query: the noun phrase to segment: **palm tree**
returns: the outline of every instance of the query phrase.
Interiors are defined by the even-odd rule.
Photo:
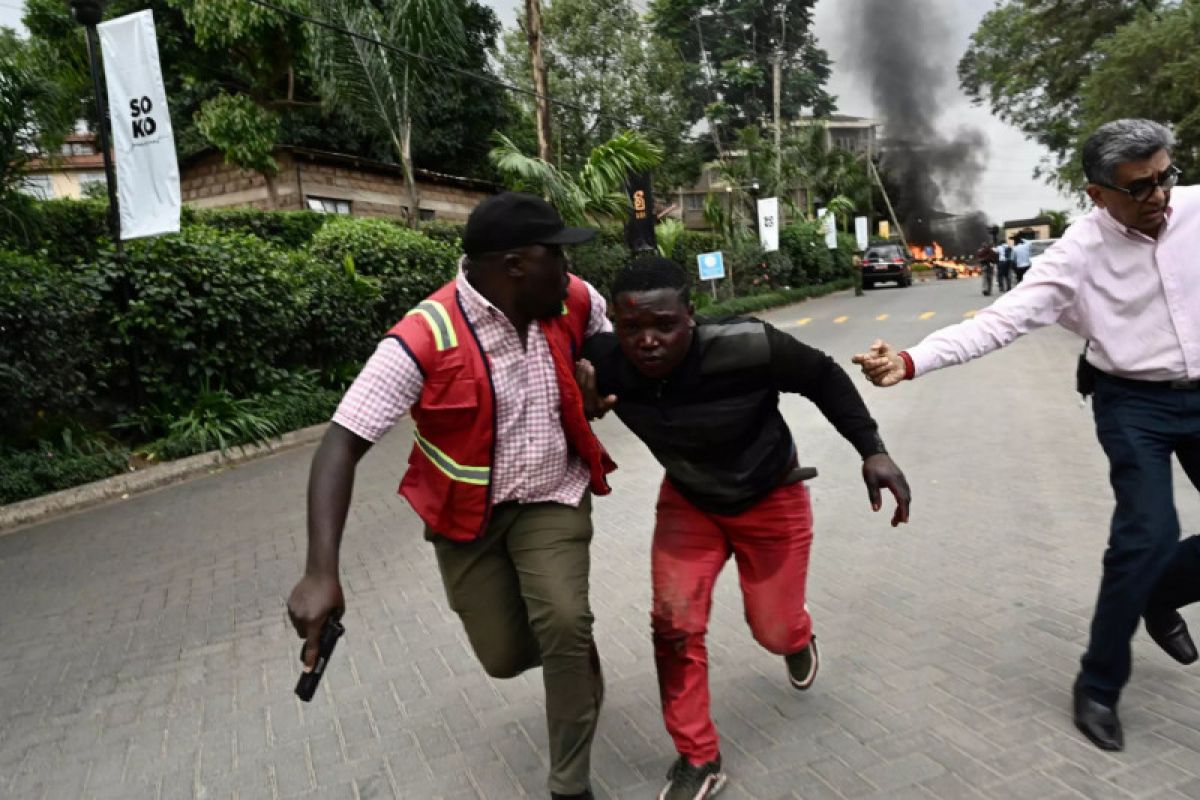
[[[593,148],[586,162],[574,176],[539,158],[525,154],[509,139],[499,132],[493,135],[494,147],[488,156],[509,189],[540,194],[555,206],[568,224],[580,224],[608,219],[624,219],[628,214],[630,203],[623,190],[628,174],[652,169],[661,162],[662,150],[636,132],[624,132]]]
[[[1049,220],[1050,232],[1050,238],[1060,238],[1066,230],[1070,223],[1069,219],[1070,213],[1064,210],[1041,210],[1038,215]]]
[[[411,149],[415,110],[420,108],[422,96],[431,90],[432,69],[426,61],[407,57],[363,39],[319,28],[314,34],[314,65],[327,102],[360,116],[367,127],[385,129],[402,166],[408,197],[408,218],[411,225],[417,221],[420,199],[415,180]],[[378,4],[356,0],[313,0],[314,12],[338,26],[419,55],[452,59],[467,46],[459,2],[455,0],[387,0]]]

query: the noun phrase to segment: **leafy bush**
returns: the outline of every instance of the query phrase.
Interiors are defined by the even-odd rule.
[[[99,303],[99,292],[93,284],[73,268],[59,268],[40,258],[0,251],[0,399],[0,442],[19,443],[39,415],[72,413],[86,410],[92,386],[93,369],[98,359],[97,341],[88,332]]]
[[[721,237],[714,233],[688,230],[677,236],[674,248],[669,257],[681,265],[693,275],[698,267],[697,257],[702,253],[720,251],[724,251],[724,243]]]
[[[127,467],[128,453],[118,448],[99,450],[91,452],[75,452],[65,448],[42,443],[38,448],[30,450],[0,450],[0,505],[6,504],[99,480],[124,472]]]
[[[825,241],[823,230],[819,224],[811,221],[801,220],[785,226],[780,233],[780,249],[788,254],[795,268],[792,285],[814,284],[827,282],[839,277],[834,258]]]
[[[609,296],[612,284],[618,272],[631,261],[631,254],[625,244],[623,230],[618,227],[607,227],[601,229],[591,242],[571,247],[568,254],[571,262],[571,271],[591,284],[605,297]]]
[[[127,401],[134,399],[125,380],[130,349],[136,347],[138,378],[150,401],[176,396],[183,387],[193,387],[205,380],[240,392],[251,393],[269,368],[286,363],[296,329],[297,311],[290,290],[287,255],[256,237],[217,231],[204,226],[193,226],[178,235],[138,241],[130,246],[124,269],[107,254],[90,268],[105,284],[119,335],[112,337],[110,385]],[[132,300],[127,311],[121,313],[118,299],[123,273],[132,287]]]
[[[852,280],[847,278],[826,284],[781,290],[758,295],[737,298],[718,303],[710,303],[701,311],[698,307],[697,311],[710,318],[751,314],[755,312],[785,305],[851,288],[853,284]]]
[[[27,198],[5,198],[3,211],[0,215],[0,246],[26,253],[44,252],[51,262],[62,265],[94,260],[102,249],[111,246],[106,218],[107,202],[94,200],[66,200],[32,201]]]
[[[361,277],[354,268],[352,260],[338,264],[316,259],[306,253],[296,253],[290,260],[287,273],[297,318],[289,364],[311,367],[322,372],[335,372],[350,364],[356,369],[371,353],[381,335],[373,315],[381,296],[379,279]]]
[[[461,244],[466,224],[439,220],[433,220],[421,223],[419,229],[421,233],[430,239],[453,247],[456,252],[461,251]]]
[[[314,236],[330,219],[329,215],[311,211],[274,211],[268,212],[250,209],[224,209],[196,210],[186,206],[183,210],[181,222],[185,225],[200,224],[228,232],[249,234],[287,249],[300,249],[308,246]]]
[[[454,276],[459,253],[449,245],[429,239],[415,231],[398,226],[385,220],[342,217],[327,223],[313,238],[312,253],[314,257],[341,268],[348,264],[359,274],[378,279],[381,295],[372,315],[377,338],[414,306]]]

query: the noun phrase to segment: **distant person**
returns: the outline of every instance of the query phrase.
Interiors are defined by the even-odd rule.
[[[665,468],[651,548],[653,594],[651,622],[664,721],[679,753],[659,800],[707,800],[725,785],[717,731],[711,718],[705,637],[715,582],[731,554],[736,559],[747,621],[757,642],[783,659],[789,681],[798,691],[810,688],[820,662],[805,597],[813,524],[805,471],[800,468],[796,444],[778,408],[781,393],[796,393],[808,398],[863,459],[861,471],[873,509],[882,507],[881,489],[888,488],[897,499],[892,525],[908,521],[910,494],[904,475],[888,455],[873,420],[848,375],[831,357],[754,318],[694,320],[686,271],[667,258],[639,258],[616,276],[612,291],[616,333],[601,333],[587,340],[579,378],[587,403],[601,413],[610,407]]]
[[[994,279],[997,259],[997,252],[990,242],[985,241],[976,253],[976,257],[981,267],[983,284],[982,295],[991,296]]]
[[[1005,242],[999,245],[996,249],[997,253],[997,274],[998,286],[1000,293],[1004,293],[1008,291],[1012,288],[1013,270],[1013,246]]]
[[[1192,484],[1200,490],[1200,280],[1196,280],[1196,253],[1200,251],[1200,187],[1175,188],[1182,172],[1172,163],[1173,134],[1163,125],[1143,119],[1121,119],[1101,126],[1085,141],[1082,163],[1094,209],[1068,229],[1057,245],[1039,257],[1037,274],[970,320],[935,332],[909,351],[897,352],[880,339],[854,360],[874,384],[886,387],[977,358],[1002,347],[1035,328],[1057,323],[1088,341],[1080,368],[1082,391],[1094,390],[1093,408],[1098,438],[1107,456],[1116,503],[1089,640],[1073,690],[1075,724],[1093,743],[1105,750],[1122,750],[1125,741],[1117,712],[1119,697],[1132,672],[1131,641],[1141,618],[1151,639],[1181,664],[1195,663],[1198,652],[1178,608],[1200,600],[1200,535],[1180,540],[1180,525],[1173,499],[1172,456],[1176,456]]]
[[[504,192],[483,201],[467,219],[459,275],[409,312],[385,337],[345,395],[313,459],[308,490],[308,545],[305,575],[292,591],[287,609],[298,634],[306,640],[306,666],[311,669],[322,624],[346,605],[339,579],[339,551],[358,461],[404,414],[412,412],[415,442],[399,489],[425,524],[427,539],[432,542],[450,608],[459,616],[472,649],[490,677],[509,679],[541,665],[549,743],[549,790],[554,800],[591,800],[590,753],[604,691],[589,602],[591,495],[608,493],[605,475],[615,467],[591,432],[574,374],[574,358],[586,337],[610,329],[604,300],[588,283],[568,274],[564,245],[588,241],[595,230],[566,227],[557,212],[540,197]]]
[[[1032,265],[1032,247],[1029,240],[1021,239],[1013,249],[1013,258],[1014,262],[1013,269],[1016,284],[1020,284],[1028,271]]]

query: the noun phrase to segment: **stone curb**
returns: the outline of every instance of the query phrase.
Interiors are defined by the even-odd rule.
[[[323,436],[329,423],[320,424],[288,433],[266,444],[231,449],[227,458],[217,450],[118,475],[98,481],[0,507],[0,535],[6,535],[28,525],[73,512],[108,501],[157,488],[313,443]]]

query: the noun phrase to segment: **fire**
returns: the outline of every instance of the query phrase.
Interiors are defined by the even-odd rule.
[[[921,261],[927,261],[942,260],[945,256],[941,245],[936,241],[927,245],[910,244],[909,249],[914,259]]]

